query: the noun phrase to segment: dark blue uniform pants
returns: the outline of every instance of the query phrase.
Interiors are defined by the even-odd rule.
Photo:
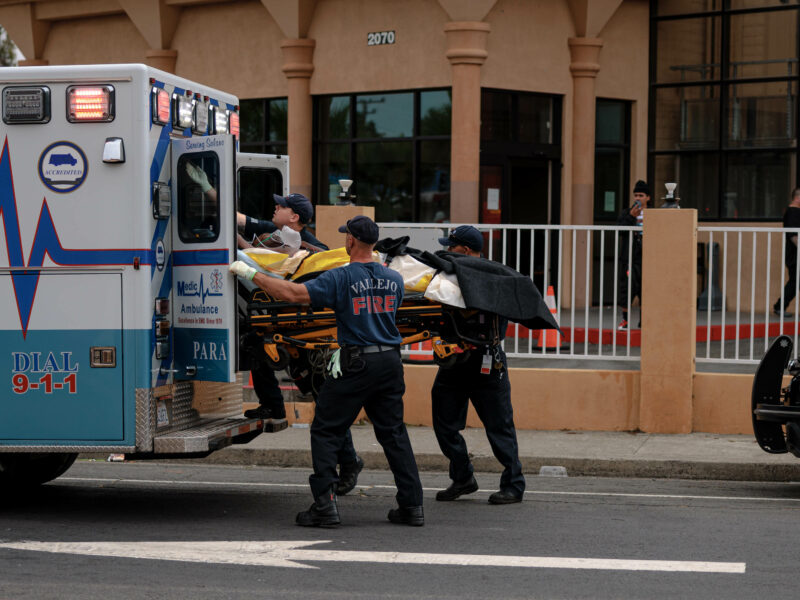
[[[466,443],[460,432],[466,425],[468,404],[470,400],[484,426],[492,451],[499,462],[505,467],[501,477],[500,489],[507,489],[520,496],[525,490],[525,482],[518,454],[518,446],[514,424],[507,369],[500,371],[494,369],[488,374],[480,374],[482,356],[479,351],[473,351],[472,355],[466,362],[450,368],[440,368],[436,376],[432,390],[432,418],[434,431],[441,450],[450,461],[449,475],[454,482],[461,482],[473,475],[473,467],[469,459]]]
[[[414,455],[403,419],[403,404],[402,397],[405,390],[402,364],[398,350],[363,355],[365,366],[359,373],[345,372],[336,379],[327,377],[321,389],[311,430],[311,448],[314,473],[310,476],[309,480],[314,499],[324,493],[338,480],[336,470],[337,456],[345,443],[347,431],[363,406],[373,426],[376,438],[381,445],[393,474],[398,491],[396,497],[399,507],[422,506],[422,488]]]
[[[274,371],[263,363],[251,371],[254,390],[259,400],[259,404],[269,409],[274,418],[285,418],[284,400]],[[338,464],[343,465],[353,464],[357,461],[357,456],[349,429],[347,429],[345,442],[338,456]]]

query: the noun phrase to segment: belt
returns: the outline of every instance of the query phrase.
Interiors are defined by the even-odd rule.
[[[367,346],[354,346],[363,354],[378,353],[392,351],[399,351],[399,346],[383,345],[369,345]]]

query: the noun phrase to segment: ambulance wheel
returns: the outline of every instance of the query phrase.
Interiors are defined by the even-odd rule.
[[[284,346],[278,345],[276,349],[279,356],[278,360],[274,361],[271,357],[267,356],[267,363],[272,370],[276,371],[281,371],[287,368],[289,365],[291,358],[288,351]]]
[[[31,487],[45,483],[58,477],[68,470],[77,458],[78,453],[2,453],[0,457],[0,487],[15,486]]]

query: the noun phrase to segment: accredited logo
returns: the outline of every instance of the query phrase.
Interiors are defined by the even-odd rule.
[[[41,154],[38,165],[38,173],[43,184],[51,190],[60,193],[70,193],[82,185],[88,172],[88,163],[85,155],[81,148],[71,142],[61,141],[50,145]]]

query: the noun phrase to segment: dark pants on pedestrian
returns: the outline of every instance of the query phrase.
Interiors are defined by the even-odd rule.
[[[500,490],[508,489],[516,495],[522,495],[526,486],[518,453],[518,447],[510,395],[510,388],[504,352],[500,354],[504,367],[498,370],[493,368],[489,374],[481,374],[482,353],[475,349],[468,360],[451,368],[440,368],[434,382],[432,392],[432,416],[434,432],[442,452],[450,460],[449,475],[454,482],[463,482],[473,474],[473,466],[469,458],[466,442],[460,432],[466,425],[468,405],[470,400],[484,426],[489,443],[496,458],[504,467],[500,483]]]
[[[628,299],[629,279],[630,281],[630,299],[631,304],[635,298],[639,297],[640,307],[642,302],[641,295],[642,269],[641,255],[637,256],[635,254],[629,266],[627,259],[620,261],[618,269],[618,288],[617,303],[623,310],[628,311]],[[628,271],[630,265],[630,278]]]
[[[785,251],[785,263],[788,273],[788,278],[785,284],[783,294],[783,307],[781,307],[781,298],[777,300],[773,307],[777,311],[785,311],[785,307],[789,305],[794,298],[797,285],[797,247],[792,243],[787,240]]]
[[[337,457],[346,442],[348,431],[363,406],[372,424],[376,438],[381,445],[395,479],[397,490],[396,499],[400,507],[421,506],[423,501],[421,484],[415,459],[403,418],[403,394],[405,390],[402,364],[398,350],[362,355],[363,368],[356,372],[346,370],[347,366],[342,360],[343,374],[335,379],[328,377],[321,388],[311,429],[311,448],[314,473],[308,478],[314,499],[330,489],[338,480],[336,469]]]

